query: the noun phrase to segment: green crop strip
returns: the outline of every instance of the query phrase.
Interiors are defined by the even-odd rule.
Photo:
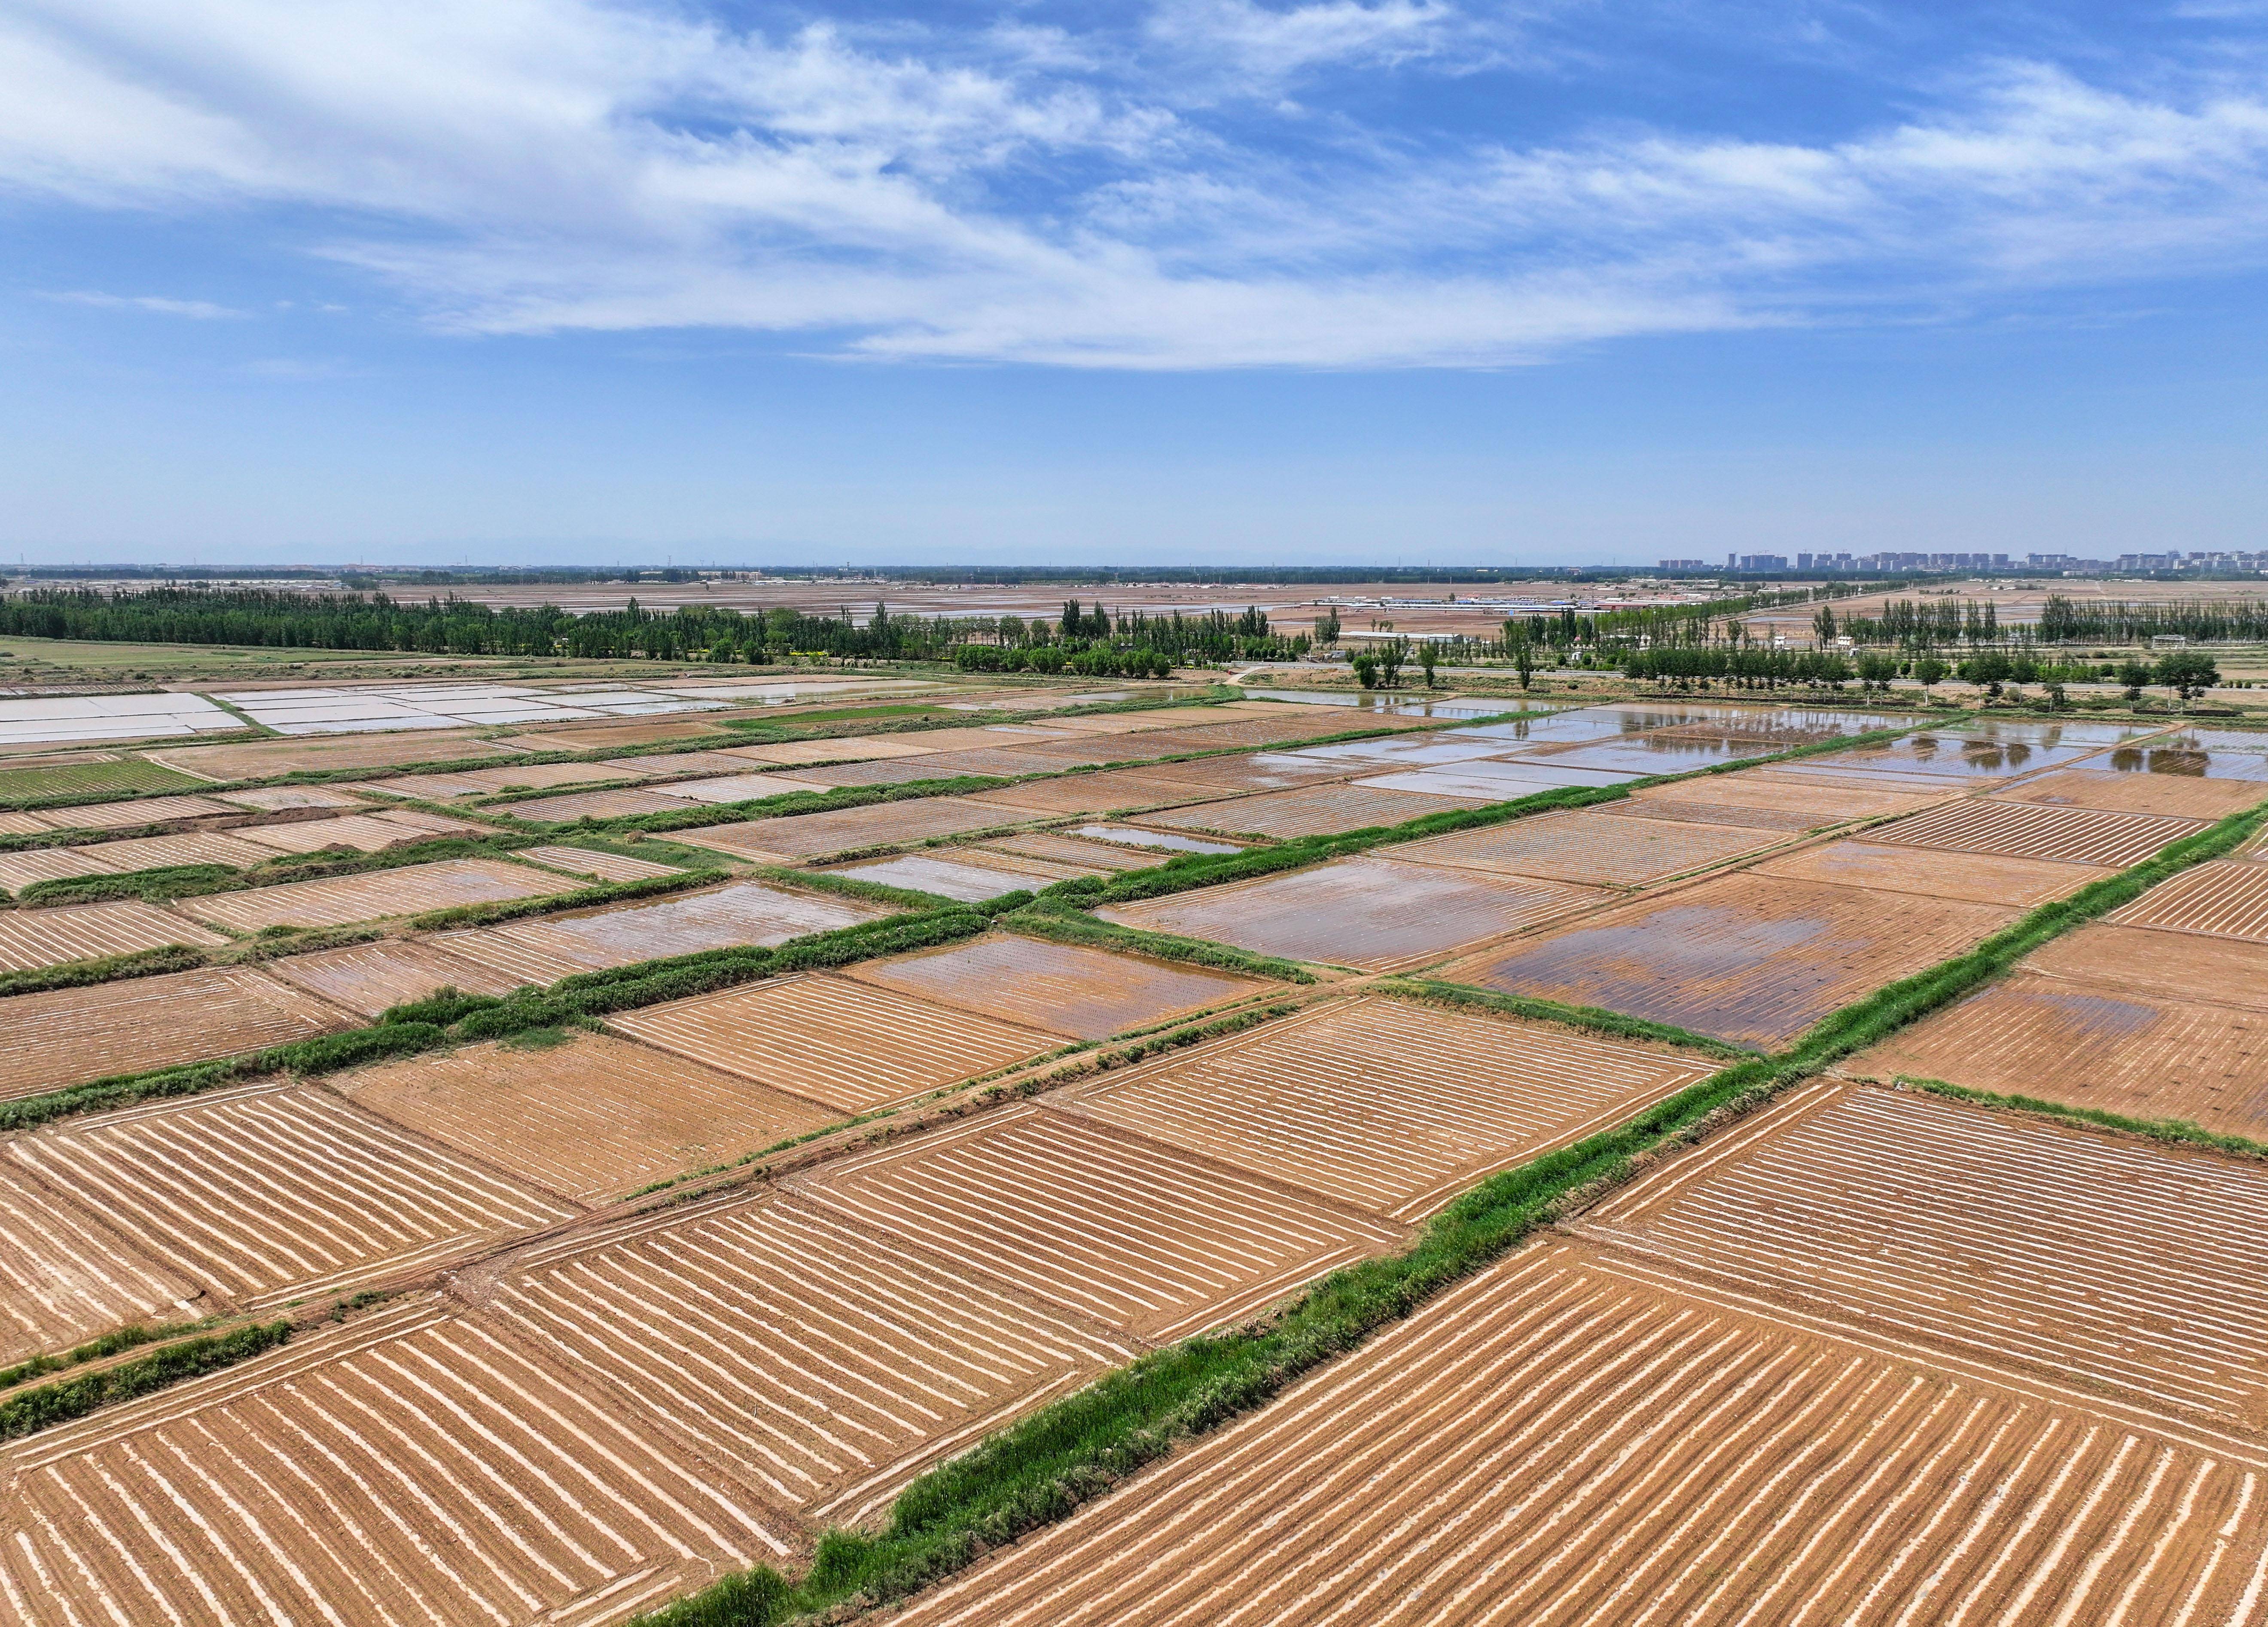
[[[0,998],[194,969],[208,963],[207,953],[188,947],[161,947],[55,966],[0,974]]]
[[[129,1324],[60,1355],[39,1355],[0,1371],[0,1389],[11,1388],[28,1380],[108,1358],[122,1351],[156,1342],[166,1336],[140,1324]]]
[[[1062,1518],[1185,1440],[1264,1404],[1292,1381],[1498,1257],[1587,1193],[1624,1181],[1640,1160],[1695,1138],[1867,1043],[1968,993],[2053,937],[2115,909],[2165,879],[2240,845],[2268,819],[2268,806],[2228,818],[2130,870],[2028,914],[1968,953],[1883,989],[1822,1020],[1783,1053],[1739,1061],[1613,1128],[1482,1182],[1430,1222],[1410,1250],[1349,1266],[1317,1282],[1269,1325],[1157,1350],[1012,1425],[918,1478],[898,1497],[879,1535],[832,1528],[821,1536],[811,1569],[792,1581],[766,1566],[726,1579],[639,1619],[644,1627],[760,1627],[828,1612],[829,1618],[911,1594],[1026,1532]]]
[[[144,1357],[77,1378],[45,1385],[0,1402],[0,1439],[11,1439],[81,1417],[102,1406],[129,1400],[244,1360],[284,1343],[291,1333],[291,1323],[280,1320],[165,1346]]]

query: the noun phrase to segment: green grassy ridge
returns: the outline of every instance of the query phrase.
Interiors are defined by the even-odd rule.
[[[128,1324],[59,1355],[39,1355],[0,1370],[0,1389],[11,1388],[30,1379],[47,1375],[156,1342],[167,1336],[141,1324]]]
[[[247,890],[303,880],[362,873],[464,858],[504,858],[544,839],[524,833],[499,831],[479,838],[437,834],[429,839],[405,843],[374,853],[320,851],[310,854],[287,854],[244,868],[216,865],[160,867],[144,871],[53,879],[31,885],[15,897],[16,907],[126,897],[159,902],[177,898]]]
[[[688,891],[728,879],[731,872],[719,866],[676,874],[585,886],[568,891],[520,899],[453,906],[409,917],[407,924],[411,931],[426,931],[485,924]]]
[[[2138,1117],[2021,1094],[1989,1092],[1936,1079],[1899,1075],[1895,1081],[1897,1086],[1978,1106],[2036,1114],[2148,1138],[2170,1145],[2196,1147],[2257,1159],[2268,1159],[2268,1143],[2205,1129],[2191,1121]]]
[[[129,1400],[233,1364],[283,1344],[291,1335],[291,1323],[279,1320],[169,1344],[136,1360],[39,1388],[0,1402],[0,1439],[11,1439],[81,1417],[105,1405]]]
[[[792,1581],[767,1568],[719,1583],[639,1619],[640,1627],[756,1627],[905,1597],[1027,1531],[1057,1520],[1185,1439],[1265,1403],[1291,1382],[1511,1248],[1579,1195],[1626,1180],[1639,1160],[1694,1136],[1719,1118],[1747,1110],[1853,1050],[1957,998],[2058,933],[2096,917],[2178,872],[2239,844],[2268,816],[2268,806],[2221,821],[2129,871],[2034,910],[1969,953],[1881,990],[1821,1020],[1783,1053],[1737,1061],[1611,1129],[1503,1172],[1467,1192],[1429,1223],[1410,1251],[1357,1263],[1315,1283],[1273,1324],[1257,1330],[1190,1340],[1149,1354],[1002,1431],[920,1477],[899,1496],[880,1535],[833,1529],[822,1535],[811,1571]]]
[[[915,910],[968,908],[965,902],[921,890],[865,880],[857,877],[826,872],[799,870],[777,865],[755,865],[744,873],[749,877],[806,891],[824,892],[858,901]]]
[[[1043,895],[1038,902],[1004,917],[1002,924],[1016,932],[1063,943],[1139,954],[1156,959],[1184,962],[1296,984],[1313,984],[1318,981],[1314,974],[1294,962],[1202,940],[1122,926],[1072,911],[1050,907]]]
[[[1758,1055],[1754,1049],[1684,1029],[1606,1010],[1517,996],[1433,978],[1412,975],[1390,978],[1373,986],[1382,991],[1424,1002],[1484,1010],[1500,1014],[1580,1029],[1609,1037],[1668,1045],[1730,1060]]]
[[[211,958],[208,951],[185,946],[166,946],[66,963],[58,966],[0,973],[0,998],[195,969],[207,964]]]

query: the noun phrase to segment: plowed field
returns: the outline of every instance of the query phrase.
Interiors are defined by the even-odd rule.
[[[2173,774],[2108,772],[2081,768],[2045,776],[2007,787],[1995,800],[2043,806],[2073,806],[2173,816],[2210,821],[2248,808],[2268,796],[2268,784],[2245,780],[2185,777]]]
[[[1000,765],[994,761],[1001,754],[989,750],[956,752],[925,752],[914,755],[816,766],[796,770],[799,777],[833,789],[891,786],[979,774],[1003,777],[1038,771],[1036,765]]]
[[[1019,784],[1008,791],[981,792],[973,801],[1027,807],[1059,814],[1096,814],[1121,810],[1173,806],[1219,798],[1221,792],[1212,785],[1184,780],[1174,775],[1174,764],[1158,769],[1120,769]]]
[[[18,1623],[326,1623],[340,1627],[606,1622],[725,1570],[784,1556],[785,1520],[661,1433],[625,1417],[620,1399],[423,1301],[317,1334],[204,1382],[166,1392],[15,1448],[18,1477],[0,1542],[0,1608]]]
[[[348,1025],[346,1017],[296,989],[250,969],[202,969],[0,998],[0,1099],[40,1093],[99,1079],[227,1056],[305,1039]]]
[[[217,946],[228,940],[167,910],[136,901],[116,902],[54,909],[0,911],[0,970],[26,969],[136,952],[166,946]]]
[[[1285,753],[1264,752],[1194,759],[1162,765],[1153,772],[1183,785],[1211,788],[1216,796],[1284,790],[1346,775],[1354,765],[1308,758]]]
[[[1592,884],[1634,886],[1754,853],[1785,839],[1777,834],[1743,828],[1609,817],[1597,811],[1580,810],[1549,814],[1397,846],[1391,850],[1395,860]]]
[[[1253,882],[1197,890],[1098,911],[1102,917],[1123,924],[1217,941],[1283,957],[1382,969],[1434,959],[1464,946],[1573,912],[1605,896],[1596,889],[1534,879],[1502,877],[1359,858]]]
[[[2268,1418],[2268,1267],[2249,1241],[2268,1225],[2268,1170],[2250,1163],[2106,1137],[2037,1120],[2010,1118],[1928,1097],[1822,1083],[1755,1122],[1707,1142],[1596,1208],[1579,1229],[1660,1263],[1825,1312],[1863,1328],[2124,1393],[2141,1402],[2209,1413],[2257,1431]]]
[[[466,821],[449,821],[415,810],[364,814],[344,814],[333,818],[242,828],[239,835],[263,848],[283,852],[311,853],[338,846],[372,853],[443,835],[482,836],[493,834],[491,828]]]
[[[556,1200],[409,1136],[316,1088],[269,1086],[52,1125],[7,1143],[6,1159],[103,1218],[143,1255],[241,1305],[334,1289],[411,1263],[444,1258],[474,1243],[564,1219],[573,1211]]]
[[[1612,805],[1636,814],[1639,805],[1655,802],[1705,804],[1784,814],[1814,815],[1813,826],[1904,812],[1942,799],[1948,792],[1934,787],[1898,787],[1882,790],[1856,789],[1831,779],[1800,777],[1785,769],[1760,769],[1636,790],[1627,802]]]
[[[1035,832],[992,839],[979,845],[985,850],[1029,857],[1099,874],[1147,868],[1163,861],[1156,851],[1145,852],[1101,842],[1091,842],[1076,836],[1043,832]]]
[[[2087,982],[2021,973],[1918,1023],[1852,1059],[1850,1071],[1868,1076],[1937,1079],[1993,1092],[2043,1098],[2138,1117],[2185,1119],[2221,1132],[2268,1140],[2268,998],[2259,981],[2268,971],[2268,957],[2255,951],[2248,966],[2219,968],[2253,991],[2246,1006],[2237,1006],[2147,992],[2132,983],[2174,982],[2173,977],[2125,979],[2117,962],[2101,967],[2099,979]],[[2173,935],[2135,933],[2179,942]]]
[[[115,873],[113,869],[91,857],[89,849],[52,848],[0,853],[0,887],[15,893],[41,881],[92,874]]]
[[[966,1128],[923,1137],[902,1147],[823,1167],[797,1183],[814,1201],[960,1269],[989,1275],[1106,1324],[1165,1341],[1245,1313],[1392,1239],[1389,1229],[1158,1144],[1124,1135],[1086,1117],[1027,1106],[990,1115]]]
[[[2220,860],[2199,865],[2163,882],[2108,917],[2114,924],[2239,939],[2256,943],[2268,943],[2268,865],[2250,860]]]
[[[91,844],[77,850],[104,871],[115,873],[171,866],[219,864],[244,869],[276,858],[276,850],[225,832],[192,832],[181,834],[135,838]]]
[[[199,1284],[130,1246],[124,1238],[11,1162],[0,1159],[0,1365],[13,1364],[33,1355],[68,1348],[131,1321],[154,1326],[202,1313],[189,1307]]]
[[[473,731],[431,731],[325,740],[300,739],[166,749],[145,754],[152,761],[215,780],[260,778],[297,771],[367,769],[515,755],[512,747],[482,739]]]
[[[2268,945],[2246,939],[2198,936],[2096,922],[2055,939],[2023,960],[2021,969],[2073,982],[2099,985],[2112,992],[2134,998],[2192,1000],[2268,1010]]]
[[[1376,998],[1332,1004],[1150,1063],[1074,1091],[1071,1106],[1128,1130],[1403,1222],[1424,1217],[1487,1173],[1594,1130],[1712,1071],[1715,1063],[1476,1015]]]
[[[316,927],[421,913],[459,905],[522,899],[575,890],[573,879],[497,859],[453,859],[431,864],[287,883],[185,900],[180,908],[204,919],[248,932],[276,925]]]
[[[719,1214],[644,1229],[625,1240],[547,1263],[506,1277],[481,1318],[630,1398],[637,1414],[666,1418],[710,1457],[788,1507],[855,1509],[901,1476],[891,1469],[966,1442],[987,1422],[1132,1355],[1130,1347],[982,1278],[909,1255],[814,1205],[778,1200],[734,1205]]]
[[[608,1021],[635,1038],[843,1112],[864,1113],[1056,1049],[1057,1037],[935,1005],[884,990],[838,978],[799,975],[725,992],[619,1014]]]
[[[671,832],[672,840],[745,857],[787,861],[820,859],[838,854],[1019,823],[1042,816],[1039,813],[1016,805],[986,803],[962,798],[938,797],[873,805],[841,811],[790,816]]]
[[[677,898],[579,915],[437,934],[433,942],[455,954],[481,961],[521,983],[545,984],[578,973],[727,946],[774,946],[800,936],[882,918],[891,911],[863,902],[749,882]]]
[[[925,755],[935,748],[922,743],[924,735],[915,732],[902,736],[846,737],[722,748],[724,755],[755,762],[784,766],[806,765]]]
[[[582,1034],[559,1048],[528,1052],[491,1043],[393,1062],[342,1077],[335,1086],[360,1107],[549,1190],[582,1202],[618,1195],[660,1177],[744,1154],[831,1123],[835,1115],[753,1082],[607,1035]]]
[[[969,902],[987,901],[1013,890],[1035,890],[1082,873],[1097,873],[1010,855],[978,854],[961,849],[938,852],[905,854],[884,859],[861,862],[832,872],[861,881],[916,890]]]
[[[631,786],[574,792],[512,802],[490,810],[514,819],[542,822],[569,821],[586,817],[600,819],[683,810],[688,805],[657,790]]]
[[[1151,816],[1150,822],[1173,828],[1197,829],[1283,839],[1398,825],[1426,814],[1487,806],[1486,799],[1383,790],[1363,785],[1328,784],[1199,804]]]
[[[1612,1010],[1744,1044],[1768,1046],[1786,1042],[1823,1016],[1867,992],[1956,954],[2014,918],[2014,911],[1993,906],[1735,873],[1650,902],[1636,902],[1583,924],[1461,962],[1443,975],[1505,992]]]
[[[424,999],[446,986],[465,993],[500,997],[519,985],[519,980],[480,962],[452,955],[427,942],[389,939],[330,951],[284,957],[264,963],[268,973],[368,1018],[375,1018],[393,1005]]]
[[[1610,1256],[1564,1244],[1528,1251],[1473,1279],[1263,1409],[1059,1526],[1027,1538],[896,1618],[907,1627],[1617,1627],[1760,1622],[1808,1627],[1963,1623],[1972,1627],[2125,1627],[2247,1620],[2268,1549],[2257,1459],[2207,1452],[1992,1383],[1943,1373],[1681,1290]]]
[[[353,808],[362,806],[355,797],[344,791],[321,786],[306,785],[284,785],[214,793],[217,800],[251,810],[271,812],[306,808]]]
[[[120,829],[241,812],[227,803],[198,795],[172,795],[107,803],[80,805],[47,810],[40,816],[49,829]]]
[[[520,850],[519,857],[547,865],[608,882],[621,882],[683,873],[680,866],[575,847],[563,846],[539,846]]]
[[[2200,822],[2143,814],[2033,806],[1990,800],[1966,800],[1870,829],[1869,841],[1914,846],[2124,868],[2139,862],[2173,841],[2203,828]]]
[[[1808,882],[1820,882],[2027,909],[2070,894],[2091,882],[2117,873],[2111,869],[2061,862],[1884,844],[1855,839],[1830,843],[1765,861],[1753,867],[1756,873]]]
[[[847,968],[846,975],[945,1005],[1049,1031],[1093,1040],[1241,998],[1267,986],[1261,982],[1218,971],[1020,937],[1000,936]]]

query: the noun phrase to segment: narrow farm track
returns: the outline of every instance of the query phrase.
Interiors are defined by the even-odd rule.
[[[1846,1086],[1813,1089],[1763,1119],[1680,1159],[1594,1210],[1579,1231],[1686,1270],[1808,1305],[1908,1339],[1948,1345],[2127,1394],[2149,1404],[2206,1413],[2257,1431],[2268,1419],[2268,1280],[2255,1241],[2268,1226],[2268,1172],[2220,1158],[2128,1144],[1923,1098]]]
[[[1714,1071],[1717,1062],[1375,997],[1324,1006],[1075,1089],[1065,1105],[1121,1127],[1404,1222],[1422,1217],[1490,1170],[1594,1130]]]
[[[619,1388],[640,1417],[660,1421],[788,1507],[809,1507],[932,1444],[953,1440],[1014,1401],[1130,1359],[1134,1349],[977,1277],[914,1260],[823,1211],[793,1201],[764,1200],[664,1227],[507,1277],[474,1321],[548,1350],[570,1371]]]
[[[5,1160],[110,1219],[140,1253],[239,1303],[255,1303],[332,1288],[412,1261],[435,1260],[571,1218],[575,1209],[412,1137],[312,1086],[269,1086],[50,1126],[5,1144]]]
[[[1463,1285],[1285,1396],[1059,1526],[1029,1538],[896,1617],[910,1627],[1329,1627],[1337,1623],[1529,1627],[1676,1623],[2100,1624],[2242,1622],[2256,1617],[2268,1551],[2261,1466],[2229,1461],[2001,1388],[1935,1373],[1602,1272],[1587,1249],[1561,1244],[1534,1248]]]
[[[794,1184],[814,1202],[962,1270],[989,1275],[1100,1322],[1160,1341],[1181,1336],[1285,1293],[1314,1276],[1395,1240],[1394,1230],[1155,1143],[1116,1133],[1081,1115],[1023,1106],[895,1148],[826,1166]]]

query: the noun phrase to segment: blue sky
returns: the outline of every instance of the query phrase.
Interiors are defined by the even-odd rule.
[[[0,559],[451,562],[1379,561],[1586,563],[1764,548],[2268,547],[2268,5],[1466,4],[1454,0],[703,7],[531,0],[0,0]]]

